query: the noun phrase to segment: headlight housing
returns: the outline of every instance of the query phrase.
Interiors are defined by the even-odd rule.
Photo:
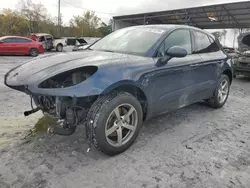
[[[54,76],[46,80],[39,84],[38,88],[65,88],[73,86],[78,84],[84,81],[93,75],[98,69],[96,66],[87,66],[83,67],[67,71]]]

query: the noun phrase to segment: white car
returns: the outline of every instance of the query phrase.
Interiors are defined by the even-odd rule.
[[[56,49],[56,51],[61,52],[63,51],[63,47],[67,45],[67,43],[66,39],[62,38],[55,38],[51,35],[46,33],[34,33],[31,35],[32,39],[37,41],[42,42],[43,46],[43,48],[47,51],[51,51],[52,49]]]

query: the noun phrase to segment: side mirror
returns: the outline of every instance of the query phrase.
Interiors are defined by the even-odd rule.
[[[4,42],[0,40],[0,44],[3,44]]]
[[[185,48],[178,46],[173,46],[169,48],[165,53],[165,55],[172,57],[181,58],[181,57],[185,57],[187,54],[187,52]]]
[[[178,46],[174,46],[170,47],[165,53],[165,56],[161,58],[160,57],[156,63],[156,65],[157,67],[166,65],[170,59],[172,59],[174,57],[178,58],[185,57],[187,54],[187,52],[185,48]]]

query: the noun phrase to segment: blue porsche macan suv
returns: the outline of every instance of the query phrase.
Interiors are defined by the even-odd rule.
[[[60,124],[49,128],[47,132],[62,135],[70,135],[75,132],[77,125],[84,125],[88,142],[94,145],[103,152],[109,155],[117,155],[130,147],[137,137],[143,121],[156,116],[203,100],[214,108],[221,108],[227,100],[232,80],[232,59],[223,51],[219,42],[209,33],[194,27],[178,25],[144,25],[124,28],[113,32],[82,51],[65,53],[50,54],[39,56],[9,71],[5,76],[5,86],[24,92],[29,95],[36,106],[29,111],[24,112],[25,117],[39,110],[58,118]]]

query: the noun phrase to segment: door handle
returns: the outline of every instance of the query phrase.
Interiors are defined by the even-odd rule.
[[[199,64],[192,64],[189,66],[193,67],[197,67],[201,65]]]
[[[181,68],[177,68],[172,71],[176,73],[183,72],[183,69]]]

